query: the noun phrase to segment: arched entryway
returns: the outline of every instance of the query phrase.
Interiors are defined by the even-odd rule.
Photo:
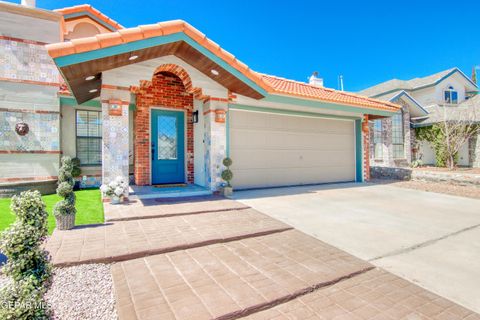
[[[134,121],[134,143],[135,159],[134,163],[135,183],[141,185],[179,183],[194,183],[194,149],[192,116],[193,108],[193,89],[191,80],[187,72],[179,65],[165,64],[156,69],[151,81],[142,81],[136,91],[136,109]]]

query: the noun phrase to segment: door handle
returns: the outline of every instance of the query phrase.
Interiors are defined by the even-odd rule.
[[[151,155],[153,161],[155,158],[155,146],[153,142],[151,145]]]

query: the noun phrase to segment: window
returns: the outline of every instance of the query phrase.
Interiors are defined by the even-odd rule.
[[[395,159],[404,158],[404,140],[403,119],[403,115],[402,113],[398,113],[392,117],[392,136],[393,154],[393,158]]]
[[[102,129],[101,112],[96,111],[76,110],[76,153],[82,165],[97,165],[101,164],[102,136]]]
[[[457,104],[458,102],[458,94],[451,85],[444,91],[444,97],[445,103],[452,104]]]
[[[382,125],[382,121],[378,119],[374,121],[374,135],[373,139],[374,147],[374,155],[375,159],[381,159],[383,156],[383,146]]]

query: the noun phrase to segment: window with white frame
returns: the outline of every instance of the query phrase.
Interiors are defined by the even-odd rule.
[[[395,114],[392,118],[392,138],[393,154],[393,158],[396,159],[400,159],[405,157],[404,150],[404,135],[403,120],[403,116],[402,112]]]
[[[82,165],[97,165],[101,164],[102,138],[102,125],[101,112],[97,111],[76,110],[76,154]]]
[[[458,92],[451,86],[449,86],[444,92],[444,99],[445,103],[452,104],[457,104],[458,102]]]
[[[379,119],[375,119],[373,128],[374,134],[373,138],[374,148],[374,155],[375,159],[381,159],[383,156],[383,146],[382,125],[382,121]]]

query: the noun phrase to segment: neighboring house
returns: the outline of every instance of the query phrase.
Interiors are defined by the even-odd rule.
[[[90,6],[85,5],[51,11],[0,2],[2,53],[9,65],[1,70],[0,133],[4,137],[0,153],[0,182],[14,182],[56,178],[60,154],[80,158],[84,176],[82,185],[97,185],[119,176],[130,177],[136,185],[180,183],[196,184],[216,191],[221,185],[222,159],[229,156],[233,159],[234,188],[246,188],[347,181],[364,181],[369,175],[368,142],[368,119],[388,117],[399,111],[398,105],[345,92],[324,88],[320,79],[313,77],[310,84],[257,73],[184,21],[176,20],[126,29]],[[30,130],[23,136],[15,132],[16,123],[26,123]]]
[[[476,97],[472,99],[478,90],[478,86],[458,68],[452,68],[426,77],[404,80],[393,79],[358,92],[360,94],[382,100],[396,103],[402,105],[402,110],[391,118],[379,119],[370,122],[370,157],[371,165],[380,166],[407,166],[415,159],[421,159],[424,164],[435,165],[435,154],[430,143],[415,140],[415,127],[422,126],[428,126],[446,119],[454,119],[465,110],[472,110],[479,107],[480,100]],[[479,166],[480,149],[475,139],[461,147],[459,154],[459,165],[468,166]],[[480,113],[477,117],[480,121]]]

